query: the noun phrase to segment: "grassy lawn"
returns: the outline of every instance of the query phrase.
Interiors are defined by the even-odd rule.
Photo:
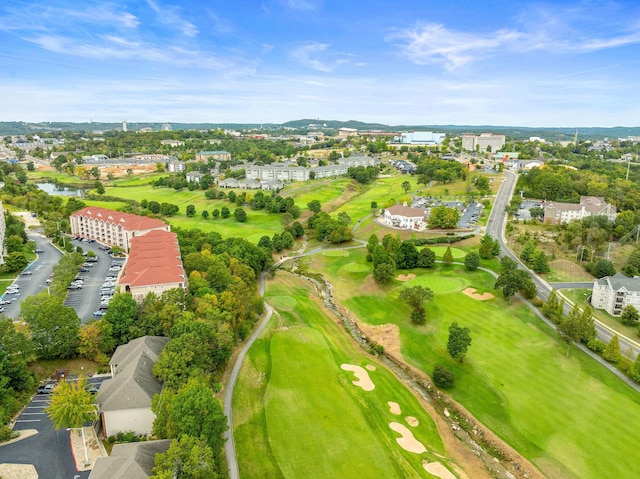
[[[60,173],[56,171],[42,170],[37,170],[32,172],[27,172],[29,181],[33,182],[37,182],[41,181],[46,182],[52,182],[56,180],[66,185],[75,185],[80,186],[93,183],[93,180],[84,180],[64,173]]]
[[[365,261],[361,251],[351,251],[349,257],[314,256],[309,269],[323,271],[333,284],[336,297],[363,321],[370,324],[393,323],[399,325],[403,356],[406,361],[430,374],[435,364],[443,364],[456,371],[457,383],[450,395],[468,409],[482,422],[534,463],[549,477],[601,478],[606,477],[627,478],[637,477],[637,460],[640,456],[634,441],[621,441],[620,438],[636,437],[640,411],[640,396],[596,362],[572,348],[569,358],[565,356],[566,344],[557,339],[556,334],[521,304],[510,305],[498,297],[485,302],[472,299],[460,292],[466,286],[475,287],[479,292],[492,291],[494,279],[482,271],[470,273],[461,268],[440,266],[434,270],[401,271],[416,273],[417,279],[381,288],[365,273],[354,274],[344,270],[345,264]],[[410,324],[408,307],[398,301],[398,289],[416,284],[431,286],[435,293],[435,300],[427,306],[427,325],[420,327]],[[473,342],[463,365],[452,361],[446,351],[448,328],[453,321],[470,328]]]
[[[179,206],[179,214],[165,219],[169,224],[183,228],[197,228],[205,232],[212,231],[218,232],[224,237],[242,237],[253,243],[257,243],[261,236],[282,232],[282,227],[280,223],[280,215],[267,213],[263,211],[254,211],[249,208],[244,208],[247,213],[247,221],[243,223],[236,222],[233,216],[233,212],[237,206],[225,200],[210,200],[204,197],[204,191],[200,190],[191,191],[187,190],[177,191],[170,188],[154,188],[149,185],[139,185],[141,186],[115,187],[105,188],[107,195],[125,199],[156,201],[160,203],[168,202]],[[210,214],[215,208],[220,209],[225,206],[230,209],[232,215],[226,219],[212,219],[204,220],[201,215],[202,211],[207,210]],[[194,205],[196,209],[196,215],[188,218],[185,213],[187,205]]]
[[[308,282],[280,272],[267,286],[266,299],[276,310],[269,326],[251,349],[243,366],[234,396],[234,413],[235,437],[241,476],[255,478],[297,478],[304,477],[381,478],[429,477],[422,467],[422,460],[439,461],[451,468],[445,449],[434,422],[411,393],[390,373],[361,352],[313,299],[314,294]],[[395,440],[400,436],[389,428],[391,422],[405,424],[406,415],[418,419],[418,426],[408,428],[427,450],[420,454],[406,452]],[[342,363],[364,367],[376,387],[368,392],[353,384],[355,377],[352,372],[341,370]],[[388,401],[397,402],[402,414],[392,415]]]

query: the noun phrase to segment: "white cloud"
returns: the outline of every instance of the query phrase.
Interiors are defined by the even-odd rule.
[[[196,26],[190,22],[182,18],[177,7],[162,5],[160,5],[153,0],[147,0],[147,3],[150,7],[157,15],[158,21],[163,24],[179,30],[184,35],[188,37],[194,37],[198,34],[198,30]]]
[[[316,42],[309,42],[298,47],[291,52],[291,57],[303,65],[315,70],[327,73],[331,73],[340,65],[348,62],[347,54],[331,50],[328,44]]]

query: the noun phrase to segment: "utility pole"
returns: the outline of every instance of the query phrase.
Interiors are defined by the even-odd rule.
[[[628,166],[626,176],[626,181],[628,181],[629,177],[630,166],[631,162],[631,158],[629,158],[628,161]]]

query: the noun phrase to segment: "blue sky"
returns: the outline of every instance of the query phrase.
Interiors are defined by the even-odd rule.
[[[0,4],[0,121],[93,121],[228,122],[281,122],[303,118],[368,121],[389,124],[451,124],[541,126],[639,126],[640,116],[640,0],[612,1],[566,1],[526,2],[515,0],[385,0],[195,0],[178,2],[166,0],[60,1],[3,0]]]

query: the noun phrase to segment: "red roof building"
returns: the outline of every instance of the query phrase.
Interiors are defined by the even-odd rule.
[[[160,220],[98,207],[90,206],[73,213],[70,217],[72,235],[94,240],[107,245],[121,247],[124,251],[129,251],[132,239],[137,236],[141,236],[151,231],[157,230],[170,231],[170,226]]]
[[[175,233],[161,230],[153,230],[142,236],[137,236],[131,239],[131,246],[129,256],[118,282],[120,292],[129,292],[138,301],[142,301],[148,293],[153,293],[157,296],[170,289],[179,288],[186,289],[186,277],[181,258],[177,237]]]

